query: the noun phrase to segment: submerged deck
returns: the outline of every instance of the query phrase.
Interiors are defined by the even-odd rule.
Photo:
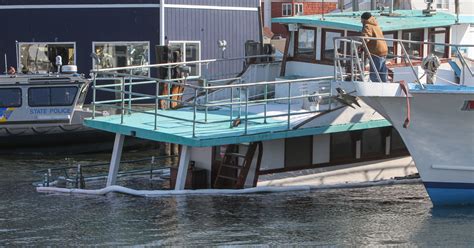
[[[124,116],[122,124],[120,115],[115,115],[85,120],[85,125],[89,127],[115,133],[161,142],[166,142],[184,145],[201,147],[241,143],[312,135],[390,126],[389,122],[385,120],[361,120],[357,122],[328,125],[305,127],[293,129],[298,123],[315,115],[316,114],[306,114],[291,116],[289,129],[287,117],[267,117],[267,123],[264,123],[263,114],[257,105],[249,111],[248,118],[254,120],[249,120],[246,131],[243,116],[240,125],[231,128],[229,120],[230,110],[224,110],[208,111],[208,123],[203,123],[205,119],[205,111],[197,111],[196,116],[197,122],[195,128],[195,135],[193,138],[193,111],[190,107],[177,110],[159,110],[157,120],[156,131],[154,127],[155,119],[154,110],[144,113],[134,113]],[[272,104],[269,108],[269,112],[273,110],[273,114],[286,105]],[[292,111],[302,111],[292,105]],[[173,119],[177,117],[184,119],[189,119],[189,121]]]

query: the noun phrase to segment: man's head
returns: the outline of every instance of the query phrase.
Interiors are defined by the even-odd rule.
[[[361,21],[363,22],[367,20],[371,17],[372,17],[371,13],[369,12],[364,12],[361,16]]]

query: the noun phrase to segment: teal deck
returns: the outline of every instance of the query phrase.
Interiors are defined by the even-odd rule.
[[[160,142],[166,142],[190,146],[202,147],[258,141],[269,140],[338,132],[371,128],[390,126],[389,122],[385,120],[380,120],[365,122],[315,127],[292,130],[287,130],[287,121],[277,120],[273,118],[267,118],[267,124],[263,123],[263,119],[249,120],[247,134],[245,134],[245,123],[242,122],[238,127],[230,128],[229,122],[216,123],[196,124],[195,137],[193,137],[193,111],[188,109],[182,109],[178,110],[159,110],[158,114],[177,117],[190,120],[186,121],[173,119],[167,117],[159,116],[157,122],[157,129],[154,131],[154,111],[150,111],[150,114],[140,113],[135,113],[128,115],[124,115],[124,121],[121,125],[121,115],[115,115],[85,120],[85,125],[89,127],[109,132],[122,134]],[[229,120],[229,111],[219,110],[221,111],[209,111],[208,118],[208,122],[213,122],[225,120]],[[196,120],[200,121],[204,121],[204,111],[198,111]],[[249,118],[257,116],[255,114],[249,115]]]
[[[454,25],[456,21],[455,15],[444,12],[438,12],[434,15],[430,17],[424,16],[421,10],[398,10],[394,12],[400,16],[381,16],[379,12],[371,12],[376,18],[383,31],[392,31],[412,29],[446,26]],[[357,32],[361,32],[362,26],[360,20],[362,12],[345,12],[341,13],[337,13],[325,14],[323,20],[321,15],[308,15],[289,17],[273,18],[272,23],[291,24],[304,24],[318,26],[327,28],[344,29]],[[467,17],[463,17],[467,23]]]

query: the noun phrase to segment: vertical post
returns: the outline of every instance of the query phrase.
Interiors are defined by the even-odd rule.
[[[207,103],[208,105],[208,99],[209,101],[208,96],[209,92],[207,88],[207,80],[203,80],[203,86],[206,87],[205,94],[206,94],[205,97],[205,122],[207,122],[208,118],[208,108]]]
[[[245,100],[246,98],[245,105],[245,129],[244,134],[247,135],[248,125],[248,103],[249,99],[248,94],[249,96],[249,90],[248,86],[244,89],[246,89],[245,94],[246,95]]]
[[[268,98],[267,94],[268,96],[268,84],[269,83],[265,84],[264,101],[265,99],[264,110],[264,124],[268,123],[267,122],[267,110]]]
[[[233,87],[231,87],[230,90],[230,96],[231,94],[230,103],[230,128],[234,127],[233,126]]]
[[[178,172],[177,175],[175,187],[175,190],[184,190],[185,186],[188,168],[190,157],[190,151],[188,146],[184,145],[183,144],[181,151],[179,162]]]
[[[155,101],[154,116],[154,130],[157,130],[157,119],[158,115],[159,99],[159,83],[160,82],[156,81],[155,97]]]
[[[129,94],[128,99],[128,112],[129,116],[131,114],[132,104],[132,81],[133,69],[131,70],[130,71],[129,83],[129,87],[128,94]]]
[[[287,128],[289,131],[290,127],[290,119],[291,103],[291,84],[292,83],[288,82],[288,98],[287,115]]]
[[[166,35],[165,26],[165,0],[160,0],[160,45],[163,46],[165,45],[165,39]]]
[[[93,95],[92,108],[93,112],[92,115],[92,119],[94,119],[96,115],[96,81],[97,73],[94,73],[93,76]]]
[[[115,185],[120,164],[123,147],[124,140],[125,136],[121,134],[117,133],[115,137],[114,146],[110,164],[109,169],[106,186],[110,186]]]
[[[124,117],[125,101],[125,79],[123,76],[121,79],[121,123],[122,125],[124,121]]]
[[[195,134],[196,130],[196,121],[197,105],[197,97],[198,93],[197,92],[197,88],[195,88],[193,108],[193,125],[192,136],[193,138],[197,136]]]

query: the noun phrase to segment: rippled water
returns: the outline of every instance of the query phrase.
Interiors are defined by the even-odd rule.
[[[375,246],[386,245],[452,246],[474,246],[474,208],[455,208],[433,209],[422,185],[401,185],[366,188],[247,195],[243,196],[184,196],[153,198],[142,198],[115,194],[104,196],[85,196],[36,193],[31,183],[39,179],[31,172],[57,164],[64,163],[64,158],[0,158],[0,246],[45,245],[61,246],[70,245],[210,245],[257,245],[261,244],[280,245]],[[109,155],[95,155],[88,160],[107,160]],[[131,158],[136,154],[125,154]],[[77,156],[76,160],[86,159]]]

